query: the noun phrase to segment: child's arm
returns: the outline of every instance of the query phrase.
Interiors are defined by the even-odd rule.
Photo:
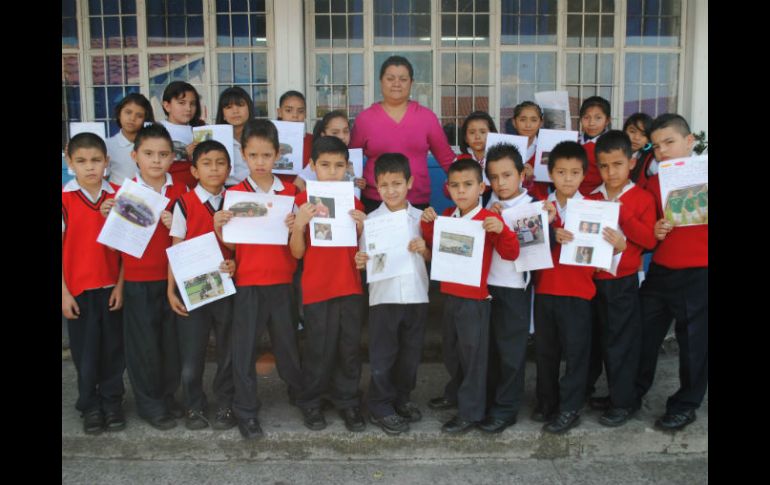
[[[605,227],[602,232],[603,232],[603,239],[609,243],[613,246],[614,250],[613,254],[618,254],[624,251],[627,248],[626,239],[620,232],[615,230],[608,227]]]
[[[109,214],[110,211],[115,204],[116,202],[115,198],[111,198],[106,200],[100,205],[99,209],[102,216],[106,218]]]
[[[305,234],[305,230],[310,220],[315,216],[317,209],[315,205],[307,202],[301,206],[296,214],[294,222],[294,228],[291,232],[289,243],[291,253],[294,258],[301,259],[304,255],[306,251]]]
[[[493,245],[503,259],[514,261],[518,257],[520,250],[518,238],[516,234],[507,227],[499,216],[495,217],[490,216],[485,218],[481,228],[491,234]]]
[[[123,304],[124,271],[124,266],[121,257],[120,264],[120,268],[118,280],[110,295],[109,300],[109,311],[115,311],[121,309]]]
[[[369,258],[366,252],[362,251],[358,251],[355,255],[354,259],[356,266],[357,269],[362,270],[366,268],[366,264]]]
[[[75,299],[71,294],[66,284],[64,275],[63,264],[62,267],[62,312],[67,319],[77,319],[79,316],[79,307]],[[64,238],[64,233],[62,233],[62,243]]]
[[[176,313],[182,316],[190,316],[183,303],[176,294],[176,284],[170,264],[168,265],[168,271],[167,296],[172,310]],[[183,238],[173,237],[172,240],[172,245],[176,245],[183,241]]]
[[[569,231],[562,228],[554,228],[554,238],[553,240],[560,244],[569,243],[574,239],[574,235]]]
[[[161,213],[161,221],[164,226],[168,229],[170,229],[172,224],[173,216],[171,212],[167,210],[163,210]]]
[[[302,192],[306,190],[306,183],[304,179],[300,176],[299,175],[294,179],[293,183],[297,188],[297,193]]]
[[[349,213],[355,222],[356,223],[357,237],[361,238],[360,237],[363,231],[364,220],[366,219],[366,215],[362,210],[352,209]]]
[[[662,241],[666,238],[667,234],[673,230],[674,226],[668,221],[664,218],[661,218],[655,223],[654,228],[654,232],[656,240]]]
[[[234,243],[228,243],[223,240],[222,227],[231,220],[234,215],[232,211],[226,210],[220,210],[215,213],[213,217],[214,230],[217,237],[222,244],[229,249],[234,251],[236,247]]]
[[[421,218],[421,223],[420,225],[422,234],[428,248],[432,247],[433,237],[434,221],[437,219],[438,215],[433,207],[427,207],[423,212]]]
[[[654,228],[655,228],[655,207],[653,201],[644,208],[642,213],[639,217],[635,217],[629,209],[624,210],[624,206],[621,201],[619,216],[619,226],[628,239],[646,249],[650,250],[654,249],[657,244]]]
[[[425,261],[431,261],[432,257],[432,251],[428,247],[425,240],[421,237],[416,237],[410,241],[408,248],[409,251],[414,252],[422,256]]]
[[[223,273],[228,273],[232,278],[236,269],[236,265],[235,260],[231,259],[226,259],[220,264],[219,271]]]

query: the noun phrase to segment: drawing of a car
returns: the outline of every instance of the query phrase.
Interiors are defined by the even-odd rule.
[[[120,196],[122,197],[117,198],[115,208],[120,215],[129,221],[143,227],[147,227],[156,222],[150,208],[140,200],[132,198],[127,195]]]
[[[235,217],[256,217],[265,215],[267,212],[267,208],[262,204],[256,202],[242,201],[232,205],[229,210],[233,212]]]

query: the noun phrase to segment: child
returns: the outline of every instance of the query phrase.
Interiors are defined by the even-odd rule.
[[[634,381],[638,365],[641,341],[641,321],[638,293],[639,282],[637,274],[643,249],[652,250],[656,244],[653,229],[655,222],[655,205],[651,195],[630,181],[629,176],[635,162],[632,158],[631,140],[623,131],[610,130],[601,137],[596,144],[597,165],[604,183],[591,193],[588,199],[620,202],[619,223],[620,232],[605,227],[602,235],[617,248],[621,248],[620,239],[625,238],[625,248],[620,259],[615,276],[606,271],[600,270],[595,273],[594,280],[596,286],[594,330],[598,330],[598,348],[592,348],[591,353],[598,357],[592,363],[588,379],[589,387],[595,383],[601,372],[601,366],[593,363],[603,361],[607,371],[609,396],[601,398],[591,398],[589,402],[594,409],[606,409],[598,421],[605,426],[621,426],[637,411],[634,387]]]
[[[645,190],[649,178],[657,172],[657,161],[655,161],[652,145],[649,141],[649,131],[653,121],[651,117],[644,113],[633,113],[626,121],[623,126],[623,131],[630,137],[633,153],[632,158],[636,161],[630,176],[631,180],[641,188]]]
[[[306,104],[304,94],[294,90],[289,90],[282,94],[279,100],[279,105],[277,109],[277,120],[304,123],[306,118]],[[306,133],[303,140],[303,154],[302,169],[306,166],[310,158],[314,138],[312,134]],[[296,182],[296,176],[289,174],[276,174],[282,182]],[[302,181],[296,186],[302,187]]]
[[[136,173],[136,164],[130,155],[133,148],[136,135],[146,122],[154,122],[154,116],[152,106],[146,97],[138,93],[130,93],[116,106],[115,111],[116,123],[120,129],[118,133],[106,140],[107,151],[110,160],[109,169],[110,174],[109,181],[120,186],[125,178],[132,178]]]
[[[291,281],[298,263],[288,249],[288,239],[285,245],[244,244],[228,244],[235,252],[236,263],[233,329],[233,377],[235,385],[233,408],[242,436],[247,439],[260,437],[263,433],[256,417],[260,406],[257,396],[257,346],[267,327],[275,356],[278,373],[288,387],[289,400],[292,404],[301,390],[302,383],[296,326],[296,305]],[[243,156],[251,172],[244,181],[228,190],[236,192],[250,192],[288,196],[296,196],[297,190],[292,184],[282,182],[272,174],[273,165],[280,156],[277,128],[268,120],[251,120],[244,125],[241,143]],[[214,226],[221,239],[221,229],[233,216],[232,211],[219,211],[214,218]],[[292,228],[294,215],[290,213],[285,222]]]
[[[248,93],[240,87],[235,86],[225,89],[220,95],[215,122],[217,124],[229,124],[233,126],[233,148],[234,158],[231,171],[225,183],[226,188],[240,183],[249,175],[249,169],[241,155],[241,138],[245,124],[255,116],[253,102]]]
[[[201,114],[200,96],[191,84],[181,81],[173,81],[165,88],[162,98],[162,107],[168,119],[159,122],[171,132],[175,126],[186,125],[192,127],[204,124],[199,118]],[[197,183],[190,170],[192,155],[196,143],[186,144],[182,141],[174,140],[173,163],[169,171],[174,181],[184,183],[189,189],[193,189]]]
[[[324,247],[312,246],[306,229],[310,221],[317,213],[316,205],[308,202],[307,191],[296,195],[295,204],[299,207],[290,238],[291,253],[297,259],[305,257],[302,279],[305,343],[301,353],[303,388],[296,401],[304,416],[304,423],[309,429],[320,430],[327,426],[321,410],[321,395],[328,391],[332,402],[342,416],[349,431],[362,431],[366,426],[360,411],[360,403],[358,387],[361,373],[359,350],[362,315],[362,290],[360,273],[356,268],[355,259],[356,247]],[[348,162],[348,149],[337,137],[321,137],[313,143],[310,165],[320,181],[342,181]],[[350,211],[351,217],[356,221],[357,231],[360,236],[365,216],[362,203],[354,197],[355,209]]]
[[[541,182],[535,181],[534,168],[537,144],[537,138],[539,131],[543,124],[543,112],[539,105],[530,101],[525,101],[514,107],[514,114],[512,121],[517,134],[528,138],[528,149],[526,154],[523,158],[527,160],[524,169],[523,186],[531,196],[537,200],[544,200],[548,198],[549,189],[553,185],[549,182]]]
[[[497,133],[497,129],[493,120],[488,113],[481,111],[475,111],[466,117],[461,127],[459,146],[461,154],[457,159],[472,159],[478,162],[484,171],[486,154],[486,141],[488,132]],[[483,174],[483,179],[486,188],[482,196],[482,202],[486,204],[491,194],[491,189],[485,172]],[[445,196],[449,197],[449,192],[445,190]]]
[[[140,129],[136,136],[135,147],[131,154],[138,168],[138,173],[133,180],[141,185],[161,194],[170,200],[145,251],[139,259],[125,253],[122,254],[126,280],[124,289],[125,307],[124,313],[126,366],[136,400],[138,414],[156,429],[166,430],[177,426],[174,418],[183,416],[183,410],[173,397],[179,383],[180,376],[176,321],[166,298],[166,290],[168,274],[168,262],[166,250],[171,244],[169,229],[171,222],[171,209],[176,199],[187,191],[187,187],[179,182],[174,182],[168,171],[173,161],[173,147],[170,133],[160,124],[154,124]],[[102,204],[102,214],[106,216],[114,204],[114,200]]]
[[[67,148],[67,164],[76,176],[62,188],[62,312],[67,321],[72,359],[77,371],[78,399],[75,406],[83,418],[83,431],[88,434],[99,434],[102,430],[115,431],[125,429],[126,423],[122,408],[124,368],[122,308],[123,276],[119,253],[95,241],[105,221],[99,214],[99,205],[113,198],[118,187],[102,179],[108,163],[106,145],[100,137],[91,133],[81,133],[71,139]]]
[[[464,159],[454,162],[449,168],[447,182],[452,199],[458,206],[445,209],[442,215],[482,221],[486,234],[483,256],[481,283],[478,287],[446,282],[441,282],[441,292],[447,295],[444,307],[443,322],[444,331],[443,350],[445,365],[451,376],[450,382],[445,387],[444,396],[432,399],[428,404],[435,409],[448,408],[458,403],[458,414],[442,426],[442,432],[460,434],[485,418],[487,366],[489,342],[490,293],[486,284],[492,258],[492,248],[496,249],[503,259],[514,260],[519,256],[519,243],[517,237],[504,223],[500,216],[481,207],[479,198],[484,189],[480,165],[476,161]],[[433,223],[438,216],[433,208],[428,207],[423,213],[421,227],[428,246],[433,243]]]
[[[580,119],[582,132],[579,138],[579,142],[585,150],[589,165],[579,189],[583,196],[587,196],[600,185],[602,181],[596,163],[595,152],[595,144],[600,136],[604,134],[609,128],[611,122],[610,107],[610,102],[599,96],[592,96],[584,100],[580,108]]]
[[[663,218],[658,174],[650,178],[648,188],[654,196],[658,218],[654,227],[655,237],[659,242],[640,292],[642,315],[642,348],[639,369],[636,379],[637,399],[641,400],[653,383],[659,350],[673,319],[676,319],[675,334],[679,345],[680,387],[667,401],[665,414],[654,423],[663,430],[681,430],[696,419],[695,411],[701,404],[708,385],[708,225],[675,227]],[[655,158],[660,162],[691,155],[695,140],[685,119],[679,115],[667,113],[655,119],[649,132],[655,152]]]
[[[367,220],[402,210],[407,210],[410,236],[409,247],[414,273],[375,282],[369,284],[369,352],[371,367],[371,377],[367,403],[370,414],[370,422],[379,426],[388,434],[395,435],[409,430],[409,423],[419,421],[422,416],[418,406],[410,400],[410,393],[415,389],[417,372],[420,361],[428,309],[428,295],[429,281],[425,262],[430,260],[431,254],[421,236],[420,223],[422,211],[413,207],[405,197],[414,182],[407,157],[399,153],[386,153],[377,158],[375,165],[375,175],[378,191],[383,201],[379,208],[368,214]],[[364,269],[369,258],[365,238],[361,237],[360,250],[355,257],[357,268]]]
[[[236,423],[231,409],[234,391],[232,373],[231,330],[233,297],[225,297],[188,312],[176,292],[176,283],[172,272],[169,266],[167,282],[167,299],[172,309],[177,315],[177,332],[183,394],[186,411],[185,427],[192,430],[208,427],[207,401],[202,382],[210,333],[213,328],[215,334],[217,370],[213,382],[213,391],[217,398],[218,407],[212,426],[216,430],[231,429]],[[220,142],[209,140],[198,143],[193,152],[191,173],[198,182],[194,190],[184,194],[176,201],[170,233],[174,245],[210,232],[214,230],[213,214],[221,208],[225,181],[230,170],[230,160],[226,149]],[[220,246],[224,259],[219,271],[233,273],[232,253],[220,241]]]

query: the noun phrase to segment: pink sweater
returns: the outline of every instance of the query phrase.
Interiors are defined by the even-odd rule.
[[[374,103],[356,117],[351,136],[349,148],[362,148],[367,160],[363,173],[367,183],[362,195],[372,200],[382,200],[375,187],[374,166],[377,157],[383,153],[396,152],[404,154],[410,160],[410,168],[415,181],[407,197],[412,204],[422,204],[429,203],[431,190],[427,159],[428,149],[432,152],[445,172],[456,157],[436,116],[432,111],[414,101],[410,101],[405,114],[401,121],[397,124],[378,103]]]

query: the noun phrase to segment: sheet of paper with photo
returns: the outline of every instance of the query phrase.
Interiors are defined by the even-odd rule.
[[[169,123],[162,124],[169,133],[172,139],[172,141],[180,143],[186,146],[193,142],[193,131],[191,126],[187,125],[180,125]]]
[[[289,230],[285,223],[286,216],[292,212],[294,201],[294,197],[269,194],[259,194],[250,192],[232,191],[226,191],[224,200],[223,209],[232,211],[235,215],[228,223],[224,225],[222,234],[224,241],[228,243],[251,244],[288,245]]]
[[[675,226],[684,226],[708,224],[708,155],[701,155],[692,157],[676,159],[663,162],[658,165],[658,170],[662,203],[665,218]]]
[[[607,270],[611,268],[614,250],[610,243],[603,239],[602,232],[606,226],[618,230],[619,203],[615,202],[569,199],[567,203],[564,228],[575,236],[572,242],[562,245],[559,262],[566,265],[589,266]],[[581,231],[581,227],[586,227],[591,229]]]
[[[432,280],[456,283],[471,286],[480,286],[482,271],[483,253],[486,233],[482,227],[483,222],[469,219],[439,216],[434,223],[434,232],[432,250],[431,275]]]
[[[160,219],[160,214],[166,207],[170,200],[164,196],[127,178],[114,197],[116,201],[108,216],[102,229],[97,238],[98,242],[131,255],[137,258],[141,258],[155,231]]]
[[[358,240],[355,222],[348,212],[355,208],[352,182],[329,182],[307,181],[308,202],[316,204],[318,209],[317,215],[309,222],[311,242],[312,246],[343,247],[358,246]]]
[[[297,174],[302,170],[304,142],[305,128],[305,124],[301,122],[294,122],[271,120],[278,130],[278,135],[280,146],[279,152],[280,158],[274,163],[273,173],[286,174]]]
[[[518,149],[523,159],[527,153],[528,138],[524,136],[496,133],[489,132],[487,135],[485,150],[485,157],[490,148],[495,145],[502,143],[506,143],[514,145]],[[482,170],[483,180],[486,185],[490,183],[486,175],[485,170]]]
[[[108,139],[104,122],[70,122],[70,139],[76,135],[82,133],[91,133],[95,134],[105,141]]]
[[[539,224],[537,233],[533,238],[532,233],[528,233],[530,237],[526,238],[521,232],[517,232],[520,246],[520,253],[517,259],[511,263],[516,271],[520,272],[544,269],[553,267],[553,262],[551,258],[548,224],[548,212],[544,210],[542,201],[536,201],[531,203],[513,207],[503,210],[501,216],[510,229],[514,230],[515,222],[523,219],[538,220]],[[488,283],[498,286],[508,286],[503,282],[494,282],[488,279]],[[499,261],[507,261],[502,259],[497,252],[493,252],[493,265],[496,257]]]
[[[198,142],[212,139],[221,143],[225,146],[232,165],[234,158],[234,135],[233,126],[228,124],[218,124],[216,125],[206,125],[192,128],[194,142]]]
[[[212,231],[172,246],[166,249],[170,265],[180,294],[187,310],[190,311],[236,293],[235,287],[229,274],[220,272],[219,268],[224,259],[215,235]]]
[[[369,258],[366,265],[367,279],[369,283],[413,273],[414,269],[410,253],[408,249],[410,238],[408,214],[407,210],[402,210],[366,219],[361,244],[361,250],[366,252]]]
[[[363,149],[356,148],[354,149],[349,149],[349,162],[352,166],[353,176],[346,174],[345,181],[353,181],[353,178],[363,178]],[[306,181],[317,181],[317,175],[311,168],[310,162],[297,174]],[[362,190],[354,186],[354,193],[356,197],[360,199]]]
[[[535,180],[543,182],[551,180],[548,170],[547,159],[543,161],[543,153],[551,151],[559,143],[563,141],[572,141],[577,142],[579,133],[575,131],[556,130],[541,128],[538,135],[538,141],[535,154],[534,169]]]
[[[569,95],[567,91],[544,91],[535,93],[535,102],[540,106],[544,113],[544,121],[543,128],[561,130],[571,130],[571,118],[569,102]]]

